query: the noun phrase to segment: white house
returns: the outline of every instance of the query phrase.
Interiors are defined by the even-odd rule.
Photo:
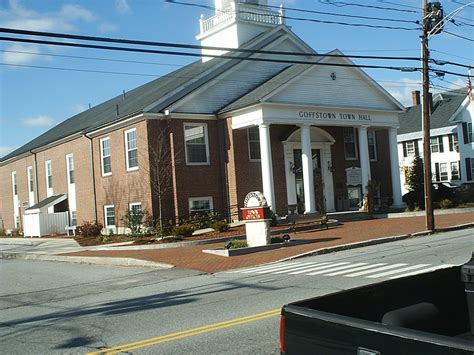
[[[474,183],[474,135],[473,130],[474,104],[467,94],[466,89],[459,89],[434,95],[432,102],[430,125],[430,139],[432,171],[432,177],[433,181],[459,185],[469,183]],[[420,94],[417,90],[413,95],[413,106],[408,108],[406,112],[400,115],[400,126],[397,137],[400,169],[400,175],[403,194],[407,193],[406,178],[408,169],[412,164],[415,156],[423,157],[422,132],[422,108],[420,104]]]

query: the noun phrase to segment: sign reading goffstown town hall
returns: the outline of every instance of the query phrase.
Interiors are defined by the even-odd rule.
[[[299,111],[297,115],[301,118],[317,119],[326,120],[343,120],[364,121],[371,121],[371,117],[370,114],[350,113],[336,113],[320,111]]]

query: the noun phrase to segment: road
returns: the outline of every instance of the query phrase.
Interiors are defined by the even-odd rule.
[[[459,231],[305,258],[264,267],[236,270],[209,275],[187,270],[172,269],[160,270],[141,268],[126,268],[15,260],[0,260],[1,289],[0,294],[0,354],[102,353],[110,349],[115,351],[142,354],[210,354],[278,354],[279,309],[286,303],[368,284],[415,272],[465,263],[474,249],[473,229]]]

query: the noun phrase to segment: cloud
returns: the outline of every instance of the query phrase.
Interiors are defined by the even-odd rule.
[[[73,110],[74,114],[77,114],[82,112],[88,109],[88,106],[84,104],[78,103],[80,104],[77,104],[73,106]]]
[[[131,9],[127,1],[128,0],[116,0],[115,3],[116,11],[121,14],[125,14],[130,12],[131,10]]]
[[[386,82],[382,82],[380,83],[394,98],[405,106],[412,106],[412,91],[421,90],[421,84],[420,80],[408,78],[402,78],[392,83]]]
[[[73,21],[76,20],[82,20],[87,22],[91,22],[96,20],[96,16],[91,12],[85,8],[79,5],[75,4],[65,4],[67,5],[63,5],[59,13],[59,15],[64,17],[65,18]]]
[[[1,2],[3,6],[0,10],[0,27],[14,28],[26,30],[52,32],[73,32],[77,30],[86,23],[96,23],[100,25],[98,17],[86,8],[77,4],[65,4],[55,10],[45,11],[38,11],[25,7],[20,0],[5,0]],[[26,64],[31,62],[44,60],[44,57],[27,54],[5,52],[1,57],[4,60],[12,64]],[[25,51],[38,53],[48,51],[56,51],[52,46],[35,47],[23,45],[23,50],[27,48]],[[20,46],[13,44],[5,44],[4,50],[19,51]],[[47,60],[51,60],[50,56]]]
[[[55,120],[52,118],[48,116],[39,115],[39,116],[24,119],[20,120],[20,122],[23,126],[34,127],[47,128],[52,126],[55,124]]]
[[[113,32],[117,30],[117,26],[114,25],[109,23],[101,23],[103,24],[99,25],[99,30],[102,34],[103,33]]]
[[[5,146],[0,146],[0,157],[3,157],[12,152],[12,151],[16,149],[15,147]]]
[[[38,56],[34,53],[40,53],[39,47],[35,45],[25,44],[11,44],[6,50],[3,54],[3,62],[13,64],[27,64],[34,61],[38,59]]]

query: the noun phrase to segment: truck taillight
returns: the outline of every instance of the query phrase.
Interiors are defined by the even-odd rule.
[[[284,338],[285,320],[285,316],[283,315],[281,315],[280,322],[280,350],[281,354],[284,354],[285,352],[285,342]]]

